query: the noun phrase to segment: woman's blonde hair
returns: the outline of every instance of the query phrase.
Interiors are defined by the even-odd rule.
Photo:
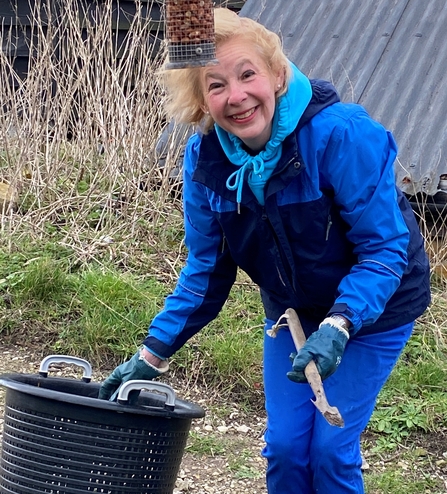
[[[224,42],[237,37],[254,45],[273,74],[277,74],[284,70],[285,80],[283,88],[278,92],[277,97],[286,91],[291,72],[288,60],[283,51],[280,37],[252,19],[241,17],[227,8],[215,8],[214,15],[216,48]],[[178,123],[186,123],[200,126],[204,132],[210,131],[214,123],[211,117],[204,112],[204,99],[201,84],[202,67],[181,69],[165,70],[161,72],[163,84],[167,92],[166,108],[168,115]]]

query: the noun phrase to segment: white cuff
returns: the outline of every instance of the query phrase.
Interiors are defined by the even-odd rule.
[[[319,327],[320,327],[325,324],[327,324],[338,329],[339,331],[343,332],[348,339],[349,339],[350,336],[348,331],[339,318],[333,317],[332,316],[325,318],[321,323]]]
[[[169,364],[167,360],[162,360],[161,364],[161,367],[156,367],[147,360],[144,356],[143,350],[140,350],[140,353],[139,360],[141,360],[147,365],[161,374],[162,374],[166,373],[169,369]]]

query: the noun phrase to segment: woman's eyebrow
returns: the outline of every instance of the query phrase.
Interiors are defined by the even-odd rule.
[[[236,71],[241,70],[244,65],[248,63],[250,64],[252,63],[250,59],[247,59],[249,58],[241,60],[237,65],[236,63],[235,69]],[[221,73],[213,72],[208,72],[204,75],[206,79],[211,78],[221,78],[222,76],[222,74]]]

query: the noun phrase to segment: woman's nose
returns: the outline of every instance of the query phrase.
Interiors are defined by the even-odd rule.
[[[228,104],[233,105],[238,105],[244,101],[246,97],[246,94],[241,84],[237,82],[229,85],[229,87]]]

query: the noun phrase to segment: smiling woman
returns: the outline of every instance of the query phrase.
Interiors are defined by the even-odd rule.
[[[217,316],[227,299],[239,268],[247,273],[260,288],[265,314],[265,328],[263,365],[267,426],[263,455],[267,460],[266,480],[269,494],[362,494],[364,490],[361,470],[360,437],[369,420],[377,397],[412,332],[414,320],[424,312],[430,300],[429,267],[421,235],[410,206],[395,184],[394,169],[397,147],[391,133],[369,116],[362,106],[341,103],[334,87],[327,81],[308,79],[284,54],[279,37],[256,22],[223,8],[214,10],[217,64],[164,72],[170,115],[179,123],[196,125],[197,132],[191,136],[185,150],[183,170],[183,194],[185,242],[189,254],[173,293],[166,298],[163,310],[154,318],[139,354],[117,368],[105,382],[102,397],[108,399],[122,382],[128,379],[152,379],[168,371],[167,359]],[[330,425],[311,402],[314,393],[307,382],[307,369],[312,360],[325,384],[327,399],[337,407],[346,424],[342,429]],[[270,329],[290,308],[298,314],[307,339],[290,363],[295,347],[288,325],[272,339]]]

